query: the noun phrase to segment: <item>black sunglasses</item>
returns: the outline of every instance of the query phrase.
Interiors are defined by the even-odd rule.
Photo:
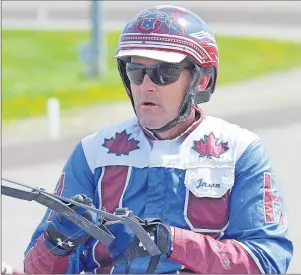
[[[194,67],[188,67],[177,65],[178,64],[163,63],[146,66],[141,64],[131,63],[126,63],[126,72],[128,77],[131,82],[137,85],[142,85],[143,80],[146,73],[150,78],[156,85],[163,86],[171,84],[175,82],[179,79],[181,72],[185,69],[193,71]]]

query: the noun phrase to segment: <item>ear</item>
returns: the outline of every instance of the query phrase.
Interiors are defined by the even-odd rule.
[[[208,72],[204,74],[203,74],[200,79],[199,82],[198,86],[197,87],[197,92],[201,92],[205,91],[206,88],[211,78],[211,74]]]

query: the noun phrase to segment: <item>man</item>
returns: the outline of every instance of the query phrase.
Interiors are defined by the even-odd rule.
[[[120,37],[116,56],[121,77],[136,114],[137,118],[109,126],[81,140],[65,165],[56,189],[56,194],[114,213],[117,208],[128,208],[140,219],[156,219],[144,226],[162,253],[158,263],[152,260],[129,226],[113,223],[106,223],[107,228],[114,234],[115,240],[107,247],[89,236],[81,229],[52,211],[48,210],[42,222],[37,228],[25,253],[25,273],[144,273],[148,272],[161,273],[193,272],[200,273],[285,273],[292,258],[293,246],[287,235],[287,218],[281,193],[267,155],[259,138],[254,133],[217,118],[205,116],[197,104],[208,102],[215,89],[219,67],[218,50],[214,36],[207,25],[200,17],[188,10],[172,6],[157,6],[140,12],[126,25]],[[78,212],[96,223],[96,214],[77,207]]]

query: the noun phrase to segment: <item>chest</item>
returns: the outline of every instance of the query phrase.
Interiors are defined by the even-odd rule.
[[[177,227],[184,228],[198,232],[212,234],[218,237],[227,227],[228,220],[229,198],[233,183],[232,170],[223,168],[216,169],[206,168],[196,168],[184,169],[160,167],[152,167],[140,168],[124,166],[108,166],[103,168],[98,184],[98,195],[101,206],[110,212],[114,212],[117,207],[126,207],[133,211],[134,214],[142,218],[160,218],[163,222]]]

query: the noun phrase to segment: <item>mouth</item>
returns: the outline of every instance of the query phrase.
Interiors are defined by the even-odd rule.
[[[153,106],[158,106],[158,105],[151,101],[143,101],[139,104],[142,106],[152,107]]]

